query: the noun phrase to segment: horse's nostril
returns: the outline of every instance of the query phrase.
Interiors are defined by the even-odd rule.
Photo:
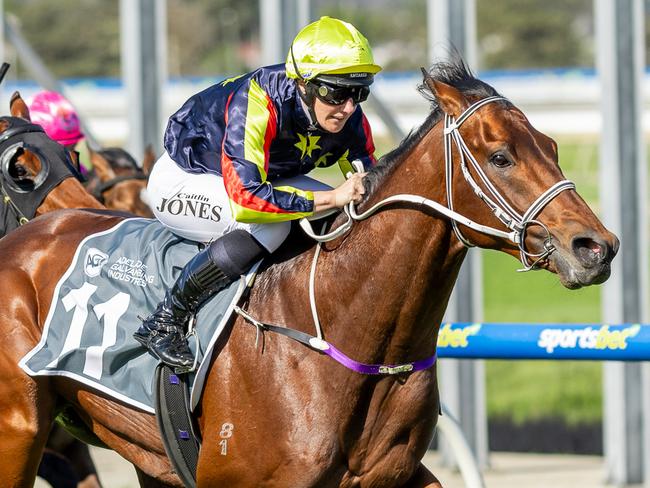
[[[582,238],[575,238],[573,241],[573,249],[576,256],[584,266],[593,266],[602,262],[607,259],[607,246],[599,243],[589,238],[584,237]]]

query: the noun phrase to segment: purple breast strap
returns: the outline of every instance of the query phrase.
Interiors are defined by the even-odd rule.
[[[369,364],[361,363],[350,358],[334,346],[325,341],[321,341],[328,347],[322,350],[321,347],[310,344],[315,349],[329,356],[347,368],[362,374],[371,375],[392,375],[410,372],[414,372],[430,368],[435,363],[437,355],[435,354],[428,358],[422,360],[396,365],[387,365]]]
[[[350,358],[331,344],[319,338],[294,329],[282,326],[261,322],[256,319],[239,307],[235,306],[234,311],[245,319],[245,321],[255,326],[258,331],[269,331],[284,335],[303,344],[312,349],[328,356],[347,368],[360,374],[373,375],[394,375],[419,371],[429,368],[436,363],[437,354],[425,359],[407,363],[395,365],[387,365],[369,364],[361,363]]]

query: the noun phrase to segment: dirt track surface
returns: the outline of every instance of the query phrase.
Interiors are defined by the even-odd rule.
[[[509,453],[492,453],[490,458],[491,467],[484,474],[485,485],[489,488],[547,488],[551,485],[555,488],[602,488],[606,486],[605,481],[604,461],[602,457],[596,456],[545,455]],[[138,488],[137,478],[132,466],[113,452],[92,447],[92,454],[98,466],[101,479],[105,488]],[[459,473],[440,466],[440,459],[436,452],[432,451],[425,456],[425,463],[441,480],[445,488],[465,488],[462,477]],[[39,479],[34,487],[47,488],[48,484]]]

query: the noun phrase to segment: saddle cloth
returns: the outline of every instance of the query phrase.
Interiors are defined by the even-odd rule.
[[[150,314],[179,275],[182,268],[199,250],[197,243],[176,236],[154,219],[133,218],[122,221],[111,229],[88,236],[80,244],[69,267],[56,285],[51,307],[45,321],[41,340],[18,364],[30,376],[56,375],[69,377],[137,408],[154,414],[155,371],[158,361],[131,337],[141,322],[140,318]],[[189,383],[192,387],[192,409],[197,405],[213,346],[232,313],[233,308],[245,289],[245,280],[240,280],[207,301],[196,316],[196,336],[190,338],[190,346],[204,367],[191,374]]]

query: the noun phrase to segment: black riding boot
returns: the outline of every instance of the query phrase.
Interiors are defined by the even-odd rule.
[[[144,320],[141,326],[134,334],[134,338],[148,349],[155,356],[165,363],[180,369],[189,369],[193,364],[194,358],[185,337],[186,328],[189,320],[203,302],[215,293],[231,284],[234,280],[223,272],[212,260],[207,247],[189,261],[182,270],[180,276],[151,315]]]
[[[193,366],[194,358],[185,336],[188,321],[208,298],[231,284],[249,269],[251,265],[263,257],[266,251],[250,234],[241,230],[236,230],[222,237],[200,252],[185,265],[179,277],[152,314],[144,320],[141,326],[134,334],[134,338],[143,345],[155,356],[165,363],[176,368],[178,372],[187,371]]]

